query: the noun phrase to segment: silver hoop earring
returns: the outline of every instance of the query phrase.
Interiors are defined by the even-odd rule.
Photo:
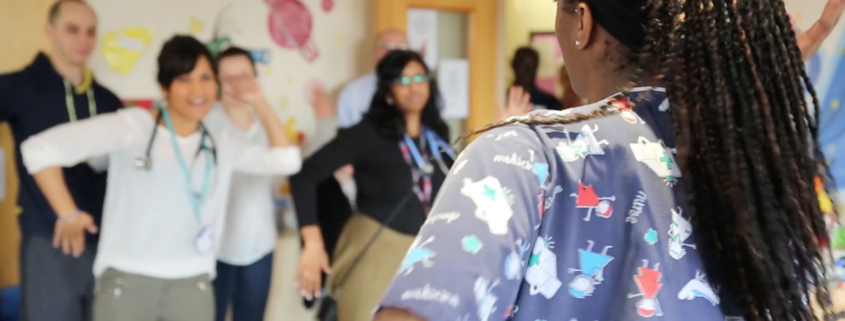
[[[580,46],[581,42],[580,44],[580,41],[576,40],[575,43],[576,46]]]
[[[386,101],[388,105],[393,105],[394,103],[394,101],[392,97],[388,96],[387,98],[386,96]]]

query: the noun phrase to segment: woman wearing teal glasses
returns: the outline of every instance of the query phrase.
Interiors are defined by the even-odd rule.
[[[362,122],[355,126],[339,132],[336,138],[304,162],[302,171],[291,179],[292,192],[304,245],[299,264],[297,278],[303,294],[308,300],[322,294],[321,274],[332,270],[327,289],[337,301],[339,321],[370,320],[371,314],[404,256],[429,213],[428,209],[453,161],[454,153],[446,142],[449,136],[448,129],[435,103],[439,98],[437,87],[430,82],[429,72],[420,55],[411,51],[391,51],[377,67],[378,86],[369,111]],[[346,164],[352,164],[355,169],[358,214],[349,219],[340,237],[330,266],[317,218],[317,184],[331,176],[333,172]]]
[[[250,106],[266,132],[270,144],[258,145],[246,141],[237,129],[225,127],[208,131],[201,121],[209,112],[216,101],[218,85],[211,55],[202,43],[189,36],[175,36],[164,44],[158,59],[158,81],[167,103],[152,111],[139,108],[130,108],[53,128],[24,141],[21,148],[25,167],[33,175],[48,202],[66,225],[96,231],[88,214],[79,210],[64,181],[61,167],[75,165],[90,157],[108,155],[110,174],[108,181],[100,241],[93,272],[97,278],[94,311],[94,321],[122,320],[127,321],[161,320],[166,321],[212,321],[214,316],[214,301],[210,281],[216,274],[216,251],[224,223],[224,212],[232,174],[236,172],[257,175],[288,175],[296,172],[301,164],[300,151],[287,141],[284,128],[257,85],[248,83],[233,89],[233,96]]]

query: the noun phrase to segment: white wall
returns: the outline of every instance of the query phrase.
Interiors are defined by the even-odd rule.
[[[143,99],[160,97],[160,92],[155,81],[156,57],[163,42],[173,35],[191,33],[192,19],[202,23],[203,29],[195,35],[203,42],[210,41],[215,19],[220,11],[225,8],[223,34],[232,37],[233,44],[251,49],[270,49],[272,59],[268,65],[259,67],[260,79],[270,100],[282,112],[284,122],[291,116],[296,120],[295,128],[304,131],[307,138],[313,131],[313,116],[309,107],[306,87],[311,80],[321,80],[330,90],[336,90],[339,86],[372,67],[371,49],[372,21],[373,12],[371,0],[334,0],[334,8],[329,12],[324,12],[321,5],[325,0],[300,0],[309,10],[313,18],[312,40],[319,50],[320,56],[314,62],[307,62],[299,51],[282,48],[273,42],[268,30],[269,1],[197,0],[88,0],[99,15],[99,35],[101,39],[108,33],[130,27],[151,27],[154,36],[148,48],[129,74],[120,75],[108,67],[100,51],[103,47],[101,41],[98,50],[89,63],[99,81],[114,91],[122,98]]]

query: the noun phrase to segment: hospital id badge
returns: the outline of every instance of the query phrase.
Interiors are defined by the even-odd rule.
[[[206,226],[201,228],[196,238],[195,243],[197,250],[200,255],[205,256],[209,255],[212,252],[214,245],[213,231],[208,227]]]

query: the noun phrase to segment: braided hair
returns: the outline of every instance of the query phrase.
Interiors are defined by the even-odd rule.
[[[748,320],[816,320],[815,311],[808,301],[812,291],[824,315],[831,316],[830,296],[826,286],[821,244],[830,243],[813,182],[816,175],[829,177],[827,168],[816,166],[824,161],[818,143],[819,104],[807,74],[782,0],[645,0],[642,9],[645,38],[641,46],[620,50],[624,54],[617,61],[627,64],[632,86],[642,80],[655,80],[664,84],[671,104],[670,115],[678,141],[677,149],[694,228],[698,231],[696,240],[707,271],[723,289],[736,297]],[[481,131],[511,123],[552,124],[570,123],[615,113],[618,109],[609,104],[589,115],[550,113],[535,113],[489,126]],[[586,0],[561,0],[565,11]],[[805,92],[812,97],[812,107],[805,98]]]

